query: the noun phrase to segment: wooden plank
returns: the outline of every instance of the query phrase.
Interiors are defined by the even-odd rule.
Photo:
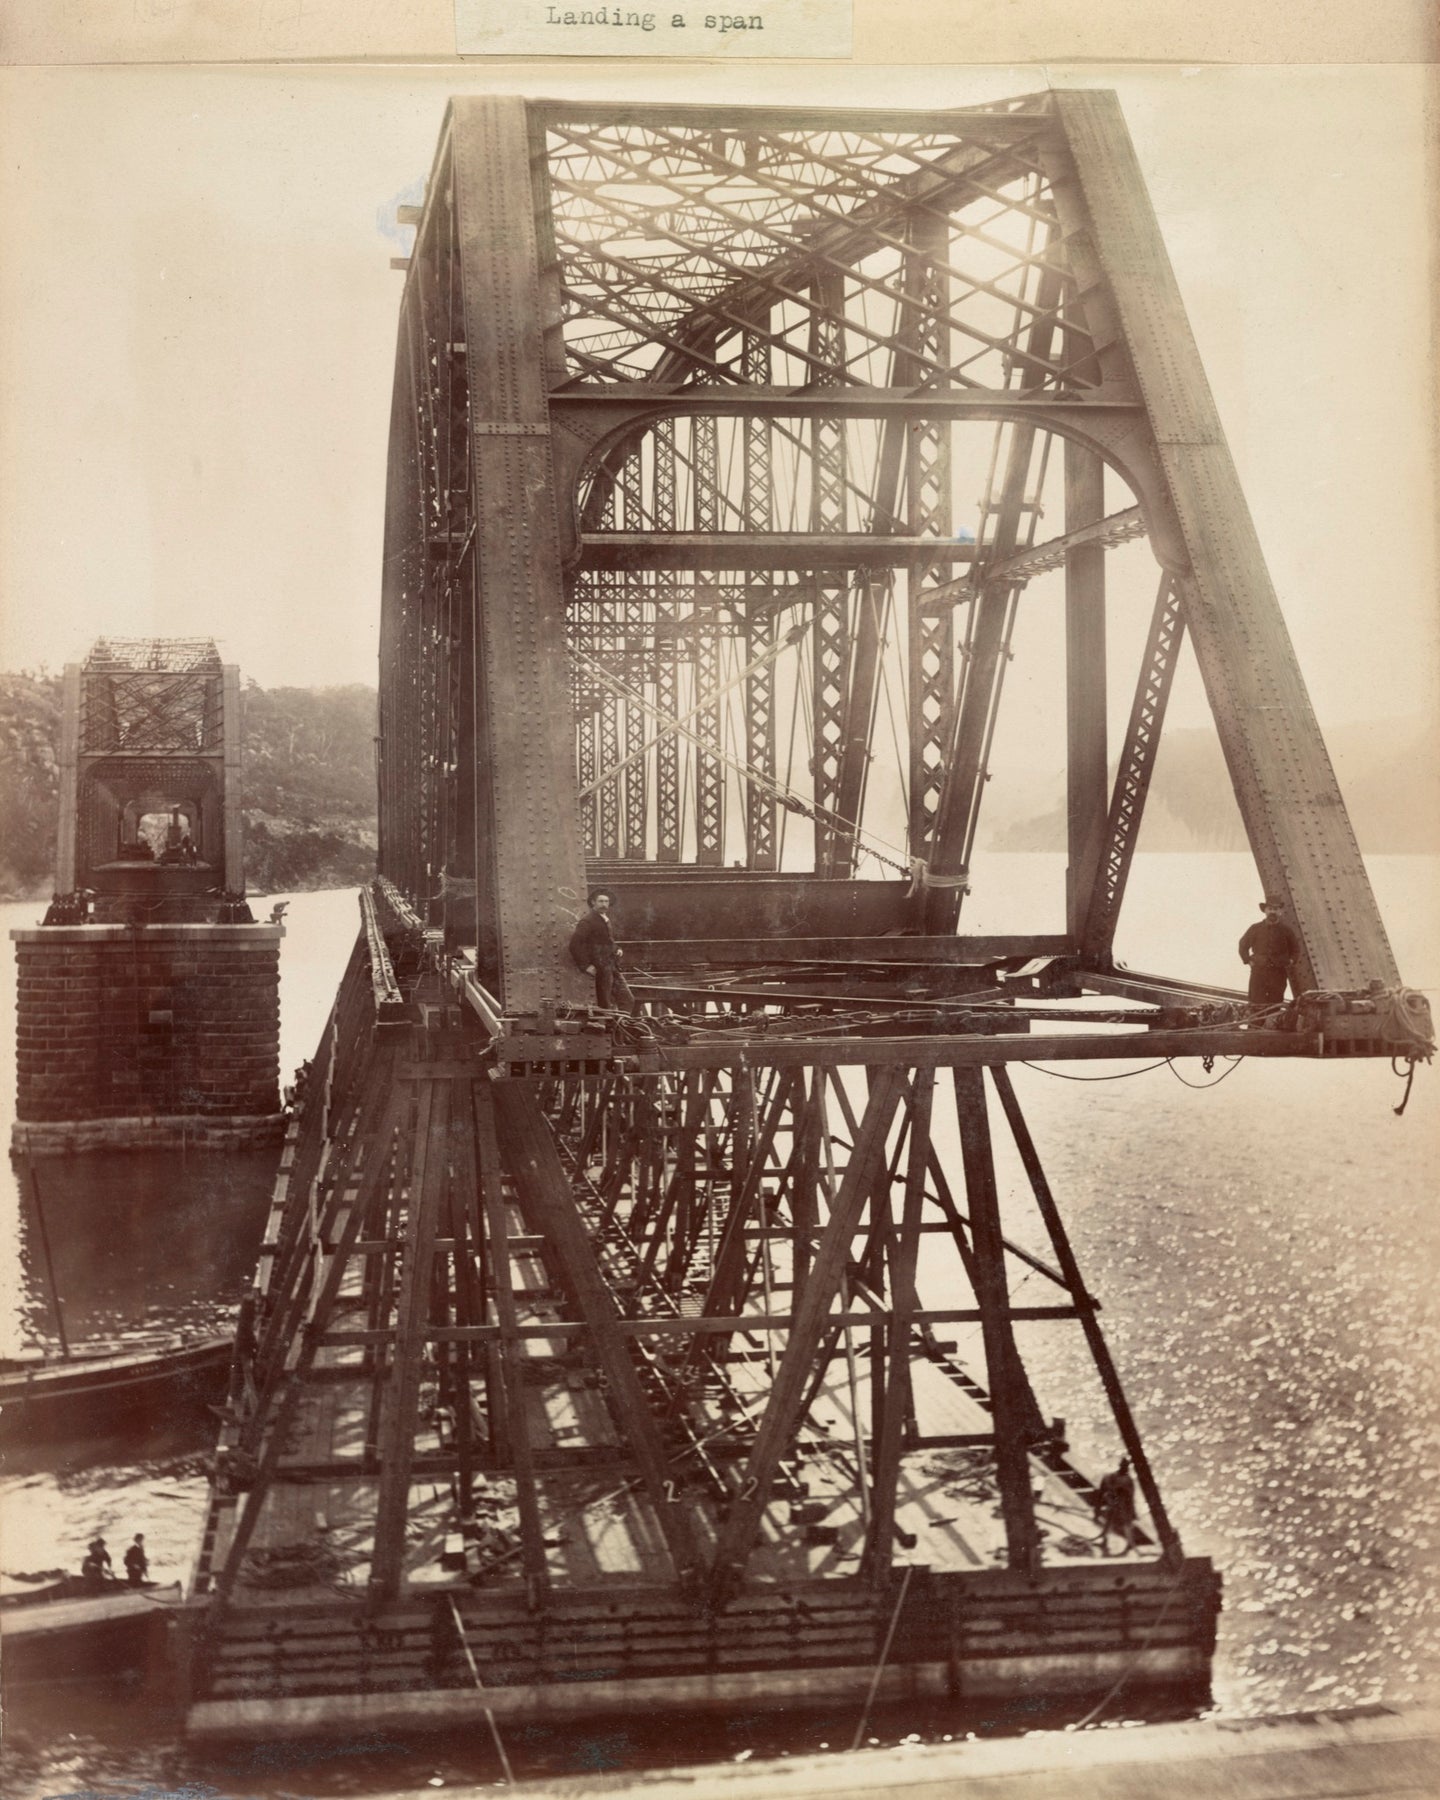
[[[225,1561],[214,1582],[215,1605],[222,1611],[231,1594],[281,1460],[303,1391],[300,1379],[316,1355],[316,1333],[302,1329],[296,1317],[291,1348],[284,1350],[284,1369],[291,1377],[257,1414],[257,1428],[268,1426],[254,1483],[243,1496],[227,1548]],[[398,1088],[376,1081],[371,1097],[384,1106],[379,1128],[369,1144],[370,1151],[355,1200],[345,1208],[344,1221],[315,1298],[313,1320],[322,1331],[340,1289],[349,1253],[390,1173],[390,1145],[407,1108]]]
[[[870,1526],[864,1556],[866,1571],[881,1587],[887,1585],[893,1557],[896,1497],[906,1427],[914,1412],[910,1367],[910,1337],[918,1304],[915,1275],[930,1153],[934,1071],[918,1071],[913,1082],[909,1108],[910,1137],[900,1231],[889,1252],[890,1308],[884,1327],[883,1402],[873,1448],[873,1479]],[[881,1371],[871,1368],[871,1379],[874,1384]]]
[[[672,1482],[658,1424],[650,1408],[626,1344],[616,1327],[619,1313],[598,1264],[589,1234],[576,1208],[565,1172],[533,1093],[520,1084],[495,1083],[492,1088],[501,1145],[528,1217],[541,1227],[562,1266],[576,1304],[590,1329],[592,1342],[608,1381],[606,1398],[622,1441],[630,1445],[683,1588],[695,1586],[700,1576],[700,1553],[687,1505]]]
[[[508,1424],[504,1439],[513,1462],[521,1533],[522,1566],[536,1603],[545,1595],[548,1579],[533,1452],[525,1399],[510,1258],[509,1213],[495,1123],[494,1101],[488,1083],[475,1088],[472,1098],[477,1162],[487,1235],[488,1267],[502,1335],[500,1379]]]
[[[813,1364],[850,1251],[852,1234],[884,1159],[887,1134],[904,1082],[898,1070],[886,1068],[875,1082],[849,1161],[831,1205],[780,1366],[774,1378],[754,1446],[735,1497],[724,1520],[714,1554],[712,1593],[717,1604],[723,1604],[742,1580],[746,1560],[768,1502],[777,1467],[798,1426],[801,1405],[813,1377]]]
[[[381,1600],[394,1598],[403,1572],[411,1472],[423,1361],[421,1352],[433,1281],[433,1248],[441,1199],[447,1183],[446,1139],[450,1097],[447,1083],[421,1085],[409,1179],[405,1244],[398,1297],[395,1348],[381,1414],[380,1437],[381,1472],[375,1522],[370,1581],[371,1591]]]
[[[421,1729],[480,1722],[487,1701],[499,1719],[566,1719],[611,1714],[633,1718],[648,1712],[727,1713],[738,1707],[783,1710],[809,1702],[827,1705],[862,1702],[871,1692],[878,1703],[923,1697],[943,1699],[951,1695],[950,1661],[887,1665],[876,1685],[873,1656],[862,1662],[811,1670],[791,1668],[489,1688],[482,1694],[461,1689],[200,1703],[189,1710],[185,1733],[190,1740],[270,1741],[384,1728]],[[1087,1654],[966,1660],[964,1672],[967,1692],[973,1695],[1033,1694],[1041,1684],[1048,1692],[1103,1687],[1125,1672],[1136,1685],[1201,1676],[1208,1662],[1202,1650],[1188,1644],[1160,1649],[1128,1649]]]
[[[1014,1061],[1065,1062],[1082,1060],[1151,1061],[1190,1057],[1315,1057],[1322,1053],[1319,1033],[1235,1028],[1162,1029],[1048,1036],[1037,1034],[987,1034],[971,1037],[889,1037],[788,1040],[758,1034],[729,1039],[717,1044],[666,1044],[663,1065],[671,1071],[726,1067],[742,1052],[753,1067],[962,1067]],[[637,1055],[637,1066],[643,1069],[648,1058]]]

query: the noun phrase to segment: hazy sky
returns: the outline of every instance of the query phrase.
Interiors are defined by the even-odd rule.
[[[96,634],[214,634],[227,657],[264,685],[374,681],[386,441],[400,275],[389,271],[395,202],[418,195],[450,92],[481,91],[906,105],[965,104],[1046,85],[1112,85],[1119,91],[1304,669],[1323,720],[1433,709],[1437,664],[1433,397],[1424,74],[1417,69],[974,70],[505,64],[484,73],[469,69],[43,70],[0,73],[0,465],[5,483],[0,535],[0,668],[78,659]]]

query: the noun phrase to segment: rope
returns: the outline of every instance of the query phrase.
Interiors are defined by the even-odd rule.
[[[880,1655],[875,1668],[860,1719],[850,1746],[851,1751],[858,1749],[865,1730],[886,1662],[891,1648],[915,1565],[907,1564],[899,1593]]]
[[[1213,1081],[1199,1082],[1190,1081],[1180,1073],[1173,1059],[1167,1059],[1167,1063],[1176,1079],[1189,1088],[1203,1091],[1218,1085],[1236,1070],[1245,1059],[1241,1056],[1229,1060],[1229,1067]],[[1206,1056],[1201,1060],[1208,1073],[1213,1067],[1214,1057]]]
[[[484,1685],[468,1642],[462,1616],[453,1594],[446,1596],[464,1655],[477,1690],[484,1693]],[[486,1703],[483,1709],[504,1773],[507,1784],[514,1785],[514,1776],[493,1711]]]
[[[1395,1116],[1399,1117],[1404,1115],[1411,1093],[1418,1059],[1414,1057],[1407,1058],[1408,1072],[1405,1077],[1405,1089],[1400,1104],[1391,1109]],[[1398,1076],[1399,1072],[1395,1065],[1398,1059],[1391,1057],[1391,1071]]]
[[[1096,1076],[1069,1075],[1034,1063],[1022,1060],[1020,1065],[1053,1078],[1081,1082],[1101,1082],[1114,1081],[1148,1073],[1167,1065],[1171,1059],[1163,1059],[1143,1068],[1110,1075]]]
[[[1167,1595],[1163,1606],[1136,1652],[1109,1690],[1083,1718],[1077,1722],[1075,1729],[1083,1729],[1094,1721],[1118,1694],[1124,1685],[1139,1666],[1140,1661],[1164,1622],[1179,1591],[1178,1582]]]
[[[853,839],[858,850],[907,877],[913,876],[911,866],[875,847],[880,840],[865,837],[854,823],[829,809],[808,803],[767,773],[726,754],[722,748],[706,743],[684,723],[668,714],[615,677],[598,662],[577,649],[572,649],[572,657],[606,686],[626,700],[641,707],[670,731],[690,741],[704,754],[726,767],[769,796],[786,810],[841,830]]]

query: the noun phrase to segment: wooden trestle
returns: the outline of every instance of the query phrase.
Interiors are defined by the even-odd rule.
[[[1220,1590],[1208,1561],[1182,1556],[1004,1067],[774,1067],[758,1041],[705,1070],[665,1070],[663,1050],[571,1035],[565,1060],[513,1066],[431,966],[396,975],[366,897],[366,920],[306,1090],[241,1337],[234,1399],[195,1592],[208,1603],[198,1637],[190,1730],[221,1735],[323,1729],[353,1718],[558,1717],[615,1708],[785,1704],[878,1693],[1002,1697],[1010,1693],[1205,1683]],[[1102,1556],[1092,1481],[1069,1463],[1061,1422],[1042,1416],[1020,1352],[1024,1332],[1063,1323],[1088,1350],[1140,1488],[1136,1543]],[[1030,1176],[1033,1219],[1002,1224],[990,1135],[990,1089]]]
[[[1007,1072],[1014,1059],[1431,1055],[1426,1000],[1402,988],[1114,95],[1074,91],[917,115],[459,98],[448,108],[405,274],[392,409],[381,628],[378,883],[300,1114],[240,1353],[201,1571],[192,1730],[266,1734],[369,1722],[773,1703],[910,1693],[998,1696],[1206,1680],[1219,1581],[1176,1541]],[[1250,1009],[1243,994],[1116,966],[1116,935],[1176,668],[1194,655],[1259,876],[1292,929],[1294,1000]],[[1064,658],[1063,721],[1044,679],[1003,696],[1028,730],[1064,732],[1066,860],[1034,932],[962,936],[1007,669],[1040,607],[1027,655]],[[1089,1476],[1072,1467],[1034,1343],[1074,1340],[1065,1381],[1095,1378],[1138,1486],[1139,1536],[1103,1557]],[[590,981],[566,951],[578,914],[603,885],[645,1017],[594,1014]],[[1150,626],[1107,581],[1106,556],[1144,532],[1159,568]],[[1130,660],[1134,701],[1112,759],[1107,678]],[[1001,1206],[992,1131],[1019,1160]]]

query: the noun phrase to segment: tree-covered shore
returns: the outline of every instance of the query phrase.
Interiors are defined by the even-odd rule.
[[[243,800],[247,888],[254,894],[358,885],[373,873],[376,844],[374,749],[376,694],[362,684],[328,688],[263,688],[251,681],[244,686]],[[61,700],[59,676],[44,670],[0,674],[0,898],[26,900],[48,897],[53,887],[57,821]]]

